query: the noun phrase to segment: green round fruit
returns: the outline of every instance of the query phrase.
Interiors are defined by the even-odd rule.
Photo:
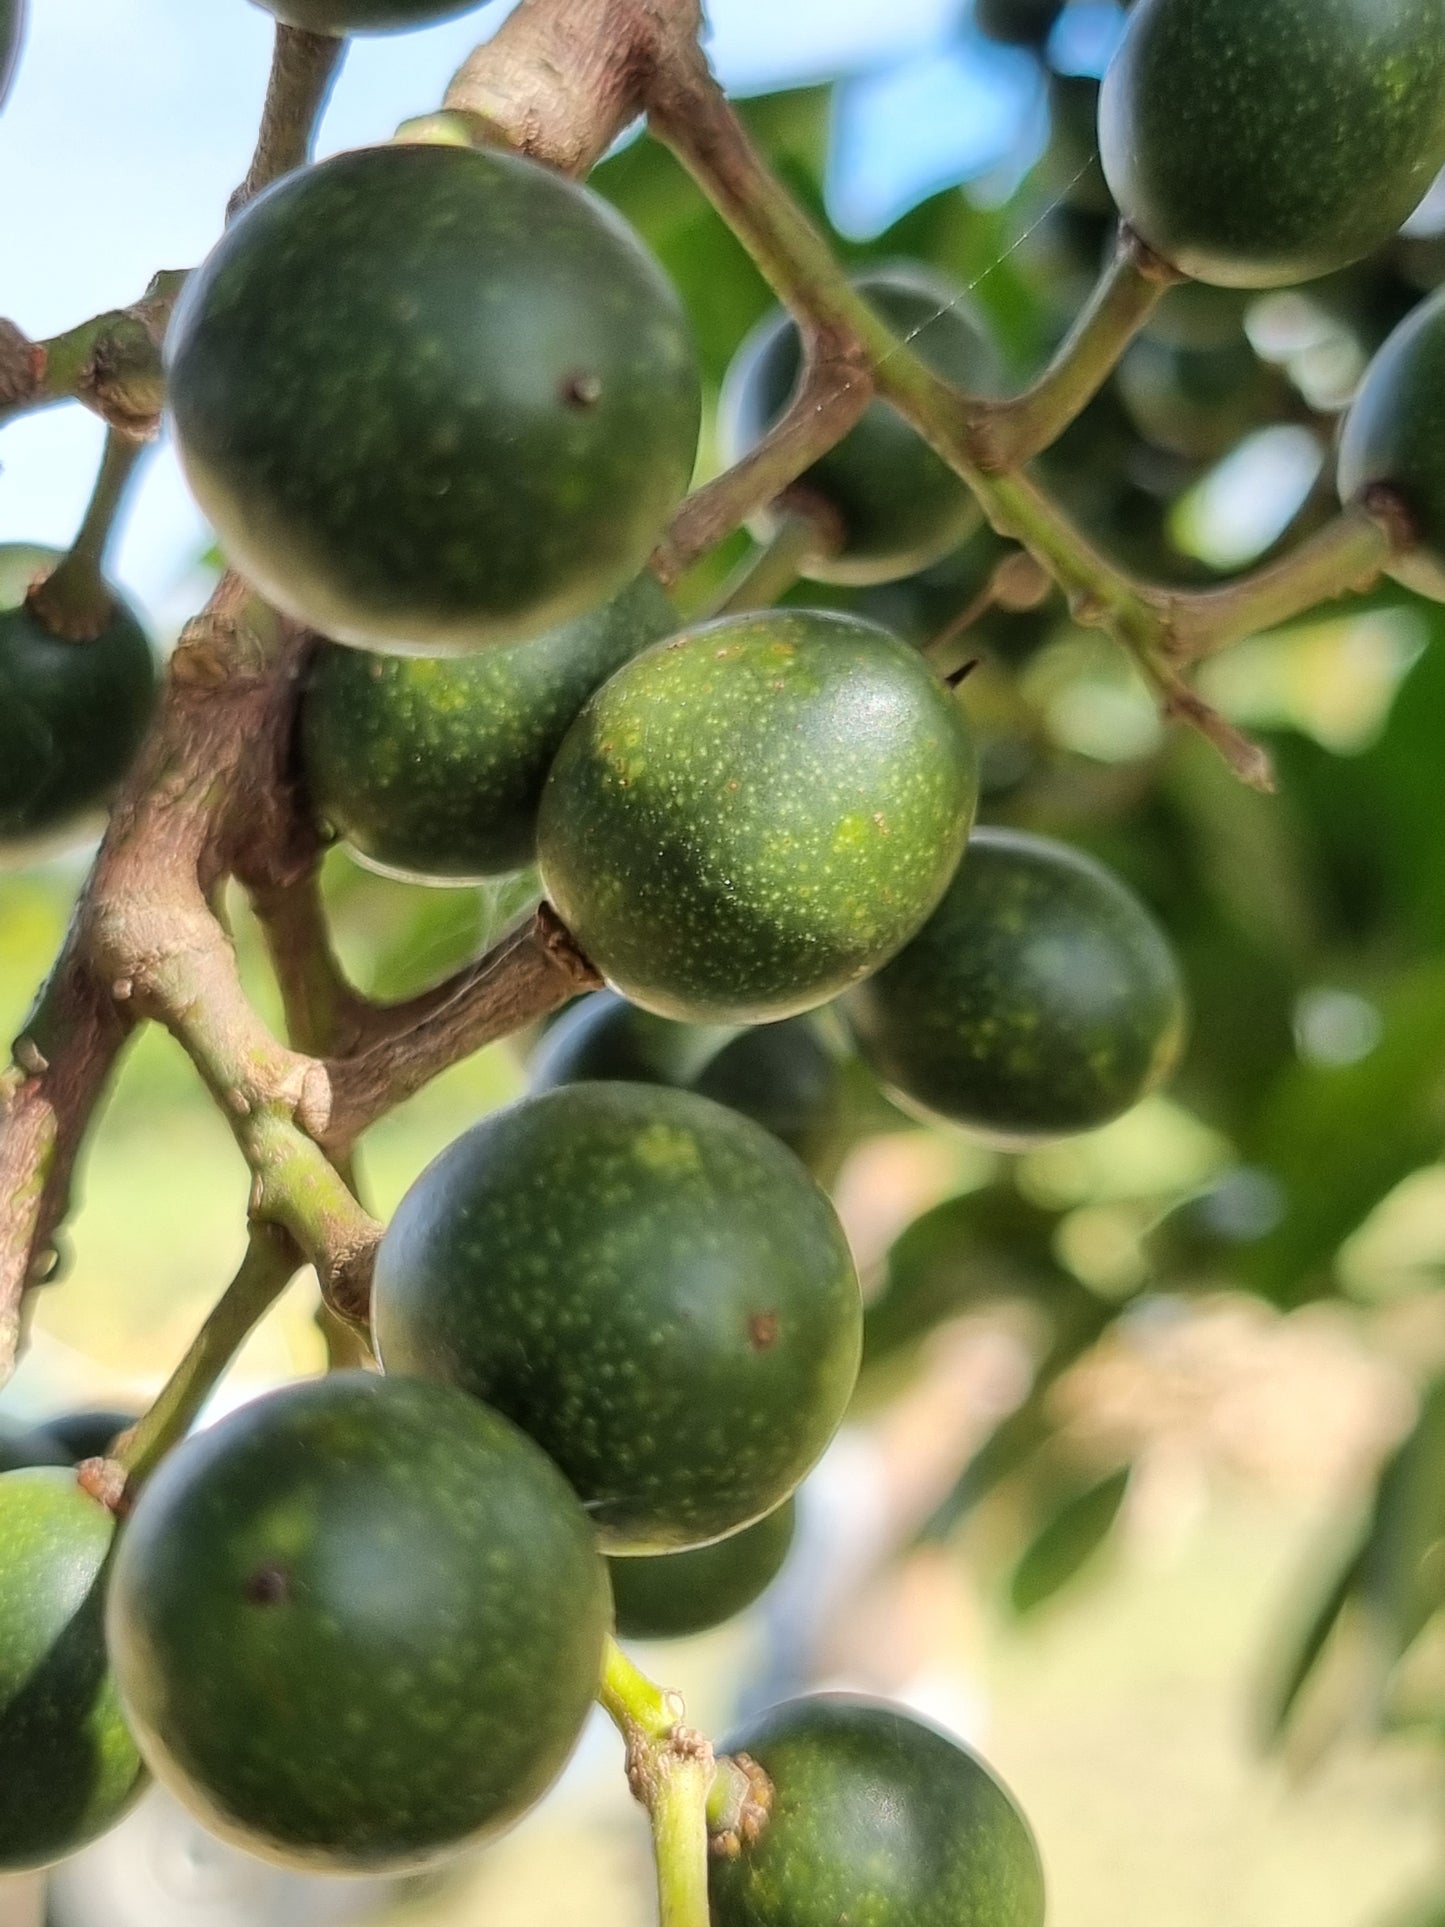
[[[1391,572],[1423,593],[1445,601],[1445,291],[1422,303],[1394,332],[1372,360],[1345,420],[1339,447],[1338,486],[1342,501],[1350,502],[1371,486],[1386,486],[1402,504],[1418,540],[1410,550],[1395,557]]]
[[[455,1384],[508,1415],[555,1459],[579,1494],[608,1551],[642,1553],[688,1549],[735,1531],[779,1506],[817,1459],[835,1432],[857,1377],[862,1305],[848,1246],[830,1204],[797,1160],[757,1124],[689,1092],[626,1083],[576,1084],[526,1099],[478,1124],[433,1161],[404,1198],[378,1250],[371,1313],[384,1367]]]
[[[1185,348],[1146,334],[1134,342],[1120,363],[1117,375],[1120,394],[1136,428],[1153,446],[1187,458],[1213,461],[1230,452],[1248,432],[1266,423],[1278,407],[1281,387],[1278,374],[1261,360],[1245,337],[1210,348]]]
[[[566,731],[590,693],[625,660],[678,626],[674,609],[654,577],[646,571],[609,603],[538,638],[457,658],[405,658],[322,644],[301,707],[301,740],[306,784],[315,809],[370,868],[406,879],[472,882],[517,871],[534,860],[537,810],[546,776]]]
[[[441,655],[534,636],[592,610],[639,573],[692,473],[701,403],[696,353],[674,292],[634,234],[599,197],[548,169],[510,154],[420,143],[356,150],[293,173],[250,204],[186,286],[167,340],[168,401],[187,478],[232,560],[276,606],[336,641],[393,652]]]
[[[413,1867],[501,1828],[542,1796],[570,1754],[597,1687],[611,1610],[605,1574],[586,1518],[553,1465],[503,1418],[447,1388],[347,1372],[285,1389],[253,1402],[175,1449],[145,1488],[119,1544],[107,1623],[113,1665],[145,1755],[159,1778],[215,1832],[267,1858],[298,1867],[367,1871]]]
[[[849,995],[844,1008],[863,1058],[904,1106],[957,1123],[1006,1145],[1034,1143],[1096,1128],[1124,1113],[1160,1082],[1178,1057],[1184,1030],[1184,999],[1174,955],[1144,906],[1120,880],[1093,859],[1049,839],[997,827],[977,831],[948,894],[917,938],[885,969]]]
[[[282,23],[313,32],[336,36],[402,30],[430,25],[475,9],[482,0],[256,0]]]
[[[110,1513],[79,1489],[71,1472],[47,1467],[0,1475],[0,1748],[7,1766],[0,1776],[0,1874],[45,1866],[75,1851],[105,1831],[122,1816],[145,1782],[144,1768],[127,1726],[106,1657],[103,1602],[104,1572],[116,1523]]]
[[[1030,1826],[1003,1785],[974,1753],[894,1705],[830,1693],[784,1702],[732,1734],[725,1746],[730,1755],[746,1754],[772,1782],[771,1807],[755,1839],[743,1839],[736,1855],[716,1855],[709,1860],[710,1919],[714,1927],[915,1927],[1042,1927],[1045,1913],[1043,1872]]]
[[[714,622],[655,646],[625,665],[590,699],[565,739],[544,789],[537,842],[547,893],[589,957],[612,985],[646,1010],[686,1021],[756,1023],[812,1009],[880,965],[918,929],[941,896],[960,858],[976,802],[977,774],[972,740],[960,704],[919,655],[881,629],[837,614],[774,610]]]
[[[1046,43],[1064,6],[1064,0],[975,0],[974,14],[975,24],[984,35],[1003,44],[1041,48]]]
[[[57,1441],[40,1426],[29,1427],[8,1418],[0,1417],[0,1474],[36,1466],[61,1466],[73,1462]]]
[[[1263,288],[1309,280],[1362,257],[1390,238],[1418,204],[1445,160],[1445,0],[1139,0],[1105,79],[1099,106],[1099,147],[1106,179],[1125,218],[1157,253],[1192,278],[1225,286]]]
[[[695,1550],[645,1557],[615,1558],[608,1561],[618,1636],[631,1639],[668,1639],[693,1635],[723,1624],[753,1604],[777,1577],[793,1542],[796,1521],[794,1501],[790,1499],[772,1513],[739,1532]]]
[[[155,704],[157,669],[149,642],[133,612],[116,596],[110,621],[98,637],[78,642],[55,636],[25,605],[26,592],[62,559],[59,551],[27,545],[0,546],[0,856],[25,857],[90,831],[137,753]]]
[[[10,88],[18,62],[26,24],[26,0],[0,0],[0,105],[4,102]]]
[[[860,586],[907,576],[935,562],[968,537],[981,518],[971,490],[888,403],[877,399],[846,437],[801,476],[796,488],[822,502],[838,520],[843,542],[838,552],[810,557],[805,572],[817,580]],[[997,361],[978,312],[966,294],[925,268],[909,265],[875,270],[855,278],[854,287],[934,372],[972,394],[990,391],[997,383]],[[728,371],[720,404],[720,430],[726,460],[735,462],[757,445],[789,403],[802,373],[802,347],[796,324],[781,310],[765,318],[741,346]]]
[[[817,1173],[836,1160],[843,1127],[843,1078],[841,1065],[807,1017],[743,1029],[678,1024],[637,1009],[615,994],[603,991],[582,998],[549,1030],[529,1065],[529,1088],[535,1092],[581,1081],[618,1080],[690,1088],[753,1119],[777,1137]]]

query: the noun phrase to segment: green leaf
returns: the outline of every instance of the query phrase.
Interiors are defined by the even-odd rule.
[[[1266,1746],[1276,1746],[1284,1736],[1300,1698],[1358,1584],[1364,1566],[1365,1548],[1357,1543],[1332,1576],[1299,1635],[1295,1639],[1277,1679],[1267,1686],[1260,1711],[1262,1736]]]
[[[1360,1594],[1387,1669],[1397,1663],[1445,1601],[1445,1378],[1435,1380],[1424,1392],[1415,1426],[1384,1468],[1379,1481],[1362,1562]]]
[[[1033,1612],[1063,1589],[1088,1565],[1109,1538],[1123,1503],[1133,1468],[1127,1465],[1066,1499],[1045,1521],[1016,1564],[1009,1581],[1008,1594],[1013,1611],[1021,1617]]]
[[[1238,1254],[1242,1280],[1277,1303],[1294,1304],[1331,1291],[1334,1260],[1341,1244],[1402,1178],[1438,1156],[1445,1131],[1445,963],[1435,961],[1405,972],[1376,1000],[1382,1026],[1378,1043],[1363,1059],[1343,1065],[1297,1062],[1283,1074],[1241,1146],[1245,1161],[1269,1173],[1280,1184],[1284,1209],[1277,1228]]]

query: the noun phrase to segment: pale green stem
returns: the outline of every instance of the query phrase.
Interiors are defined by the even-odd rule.
[[[598,1698],[626,1741],[628,1782],[649,1813],[658,1878],[660,1927],[708,1927],[708,1793],[714,1776],[711,1746],[683,1725],[684,1708],[679,1696],[658,1687],[629,1660],[614,1640],[609,1641]]]
[[[126,1473],[126,1495],[132,1498],[168,1451],[185,1435],[251,1330],[284,1290],[301,1263],[290,1237],[267,1227],[257,1226],[235,1277],[205,1319],[187,1351],[143,1417],[125,1435],[114,1456]]]
[[[808,558],[820,550],[819,525],[805,513],[784,510],[770,538],[745,560],[736,575],[725,587],[712,613],[718,616],[769,607],[797,581]]]
[[[97,637],[110,622],[115,602],[102,574],[105,553],[128,486],[146,445],[112,427],[107,433],[97,479],[79,531],[68,553],[51,573],[31,591],[26,603],[32,614],[54,634],[81,642]]]

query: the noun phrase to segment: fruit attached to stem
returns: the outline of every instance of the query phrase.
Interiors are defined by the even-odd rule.
[[[403,1199],[376,1254],[373,1327],[384,1367],[455,1384],[508,1415],[556,1460],[582,1499],[607,1551],[663,1553],[703,1544],[745,1526],[780,1505],[818,1458],[838,1425],[857,1377],[862,1309],[852,1259],[834,1210],[799,1162],[757,1124],[685,1090],[600,1082],[547,1091],[485,1119],[437,1157]]]
[[[603,976],[632,1001],[660,1015],[695,1022],[758,1023],[807,1011],[878,967],[917,930],[940,898],[960,857],[976,801],[976,756],[961,706],[918,654],[881,629],[835,614],[774,610],[709,624],[655,646],[625,665],[591,698],[565,739],[544,789],[537,844],[544,883],[560,914]]]
[[[570,1753],[597,1687],[610,1614],[606,1577],[586,1518],[553,1465],[505,1419],[445,1387],[347,1372],[262,1397],[175,1449],[146,1485],[123,1535],[111,1586],[108,1630],[116,1673],[145,1754],[159,1777],[216,1832],[284,1865],[356,1871],[415,1866],[484,1836],[515,1818],[545,1792]]]
[[[1309,280],[1361,258],[1391,237],[1419,203],[1445,160],[1445,0],[1138,0],[1104,81],[1099,110],[1099,146],[1106,178],[1125,218],[1155,252],[1187,276],[1224,286],[1263,288]]]
[[[540,165],[507,153],[415,143],[347,152],[290,175],[248,206],[186,286],[167,339],[168,401],[185,473],[234,564],[278,607],[340,643],[435,656],[538,635],[599,605],[639,572],[691,476],[701,401],[692,337],[673,290],[633,233],[597,196]]]
[[[1349,503],[1373,487],[1385,488],[1394,498],[1408,525],[1412,543],[1397,554],[1389,568],[1401,581],[1438,600],[1445,600],[1445,293],[1444,289],[1418,306],[1384,343],[1369,366],[1344,423],[1339,450],[1338,482],[1341,499]]]
[[[1012,1146],[1094,1129],[1120,1115],[1162,1081],[1178,1055],[1184,1032],[1184,1004],[1177,964],[1163,935],[1133,892],[1095,860],[1048,838],[988,827],[976,832],[953,884],[929,923],[895,960],[849,996],[844,1008],[864,1059],[905,1106],[947,1120]]]

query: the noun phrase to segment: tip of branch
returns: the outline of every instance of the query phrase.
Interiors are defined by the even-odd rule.
[[[1240,780],[1261,793],[1274,795],[1278,786],[1272,759],[1264,748],[1240,731],[1192,689],[1181,682],[1170,688],[1161,705],[1165,718],[1184,722],[1210,741]]]

